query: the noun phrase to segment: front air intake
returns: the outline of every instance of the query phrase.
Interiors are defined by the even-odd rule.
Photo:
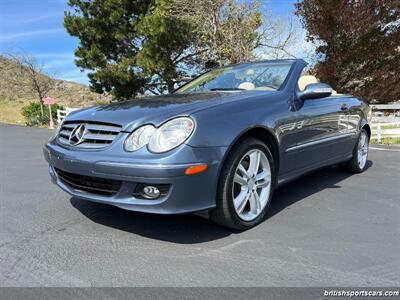
[[[78,191],[82,191],[94,194],[110,196],[117,194],[121,187],[122,183],[121,181],[89,176],[72,173],[63,171],[55,168],[58,178],[65,184]]]

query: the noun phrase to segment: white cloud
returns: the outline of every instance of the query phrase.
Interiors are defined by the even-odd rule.
[[[3,23],[7,22],[8,27],[9,26],[17,26],[24,25],[32,23],[35,23],[53,18],[62,18],[63,16],[62,12],[58,12],[56,13],[52,13],[50,14],[31,17],[27,17],[19,15],[7,15],[7,17],[2,16],[4,17],[1,18]]]
[[[2,34],[0,37],[0,42],[13,42],[23,40],[27,40],[33,38],[37,36],[49,35],[58,33],[65,32],[64,29],[60,28],[55,28],[57,29],[45,29],[29,31],[19,32],[18,33]]]
[[[47,52],[43,52],[34,56],[38,57],[36,58],[43,59],[68,59],[72,60],[75,59],[74,53],[72,52],[53,52],[45,53]]]
[[[65,72],[58,75],[57,78],[63,80],[72,81],[87,85],[88,85],[89,81],[87,76],[87,72],[81,72],[81,71],[77,69],[69,72]]]

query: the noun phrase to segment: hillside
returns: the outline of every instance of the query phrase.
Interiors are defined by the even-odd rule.
[[[25,120],[20,113],[21,108],[30,102],[37,101],[37,97],[23,82],[29,79],[24,73],[21,79],[22,84],[14,83],[14,80],[7,80],[16,77],[16,63],[0,55],[0,122],[14,123],[19,124],[24,124]],[[54,79],[54,89],[47,95],[53,97],[57,103],[65,107],[85,107],[101,103],[107,103],[111,98],[106,96],[91,92],[87,86],[69,81]]]

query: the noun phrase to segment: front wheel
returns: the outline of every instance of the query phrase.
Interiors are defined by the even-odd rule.
[[[274,161],[270,151],[267,146],[258,139],[250,138],[246,138],[239,142],[231,151],[222,169],[217,192],[217,207],[211,213],[211,219],[217,223],[230,228],[242,230],[250,228],[261,222],[265,216],[269,204],[271,200],[275,181],[275,174]]]
[[[360,173],[364,171],[366,167],[366,163],[368,158],[369,136],[366,130],[363,128],[360,133],[357,143],[353,151],[352,159],[346,164],[346,169],[351,172],[358,173]]]

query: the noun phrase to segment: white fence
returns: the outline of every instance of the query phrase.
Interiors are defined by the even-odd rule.
[[[386,123],[388,122],[382,123],[373,123],[371,124],[372,128],[372,139],[376,139],[378,143],[381,143],[383,138],[399,138],[400,140],[400,121],[398,122],[394,122]]]
[[[400,139],[400,115],[393,113],[388,116],[384,116],[382,112],[380,116],[375,115],[372,119],[371,123],[372,135],[372,139],[376,139],[378,143],[381,143],[383,139],[388,138],[393,139]],[[392,111],[400,110],[400,104],[387,104],[383,105],[372,105],[371,108],[373,112],[383,110],[383,111],[394,110]]]
[[[67,109],[63,110],[58,109],[57,112],[57,123],[60,124],[64,119],[67,115],[73,111],[80,109],[78,108],[65,108]]]

